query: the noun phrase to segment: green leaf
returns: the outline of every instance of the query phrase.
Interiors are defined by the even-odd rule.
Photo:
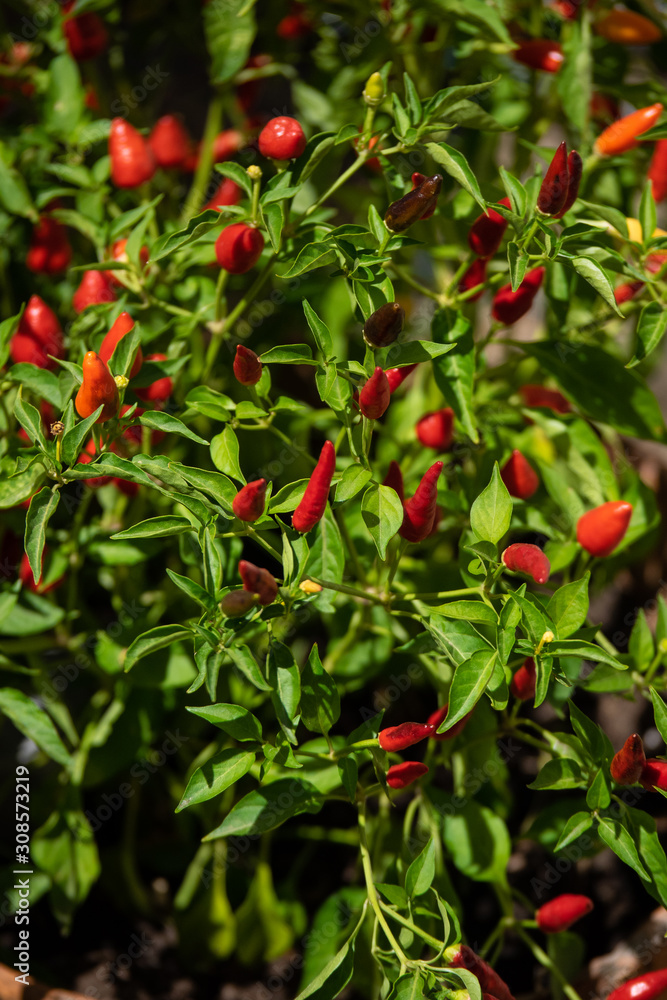
[[[262,741],[262,728],[258,719],[246,709],[238,705],[223,703],[219,703],[201,708],[186,706],[188,711],[204,719],[221,729],[234,740],[241,741]]]
[[[401,367],[417,363],[427,362],[455,350],[456,345],[414,340],[393,345],[387,354],[385,363],[387,367]]]
[[[326,361],[333,357],[333,339],[331,333],[326,325],[315,312],[310,305],[308,301],[304,298],[303,303],[303,307],[307,322],[313,336],[318,349]]]
[[[594,810],[606,809],[610,805],[611,799],[611,793],[609,785],[609,778],[606,769],[599,768],[588,790],[586,797],[586,802],[589,809]]]
[[[641,670],[646,670],[653,659],[655,651],[652,634],[648,625],[644,609],[640,609],[632,629],[629,641],[628,650],[635,665]]]
[[[184,793],[175,811],[178,813],[192,805],[212,799],[237,782],[249,771],[255,760],[256,752],[234,749],[225,749],[210,758],[192,774]]]
[[[84,447],[84,443],[90,436],[91,430],[101,413],[104,405],[102,403],[90,416],[81,420],[63,435],[61,447],[63,461],[69,465],[73,465],[77,463],[78,458]]]
[[[518,178],[517,178],[501,165],[499,168],[499,172],[506,194],[510,200],[513,212],[520,217],[524,216],[526,209],[527,196],[525,188]]]
[[[575,632],[585,623],[589,605],[588,591],[589,587],[590,573],[586,572],[582,579],[574,581],[559,588],[551,597],[546,608],[547,614],[553,622],[555,634],[558,639],[564,639]]]
[[[342,503],[351,499],[359,493],[369,481],[372,477],[371,471],[359,464],[355,463],[346,468],[335,489],[335,503]]]
[[[305,811],[316,812],[321,808],[324,798],[315,786],[301,777],[293,776],[291,778],[281,779],[250,792],[234,805],[220,825],[204,837],[204,842],[228,836],[253,836],[263,834],[280,826],[293,816]]]
[[[56,487],[45,487],[31,498],[30,505],[26,516],[25,531],[25,550],[28,556],[34,580],[39,583],[42,571],[42,559],[48,522],[57,509],[60,498],[60,490]]]
[[[142,658],[160,649],[165,648],[180,640],[192,637],[192,631],[181,626],[169,624],[169,625],[158,626],[149,630],[136,638],[127,649],[124,661],[124,671],[128,671]]]
[[[282,232],[285,222],[285,210],[282,202],[278,201],[266,204],[266,200],[261,207],[261,214],[273,248],[276,254],[280,251],[281,244]]]
[[[432,333],[434,340],[439,343],[454,342],[454,351],[435,360],[433,368],[435,380],[447,403],[454,411],[457,420],[474,443],[478,443],[479,436],[475,422],[473,408],[473,386],[476,366],[474,345],[471,324],[461,313],[453,314],[448,310],[437,310],[433,318]]]
[[[618,315],[622,314],[615,300],[613,284],[601,266],[593,257],[579,256],[571,259],[570,263],[578,274],[586,280],[604,300]]]
[[[510,274],[512,291],[516,291],[523,280],[525,276],[529,260],[526,254],[522,255],[519,246],[516,242],[510,241],[507,246],[507,252]]]
[[[181,534],[187,531],[195,529],[192,523],[185,517],[173,515],[165,515],[147,519],[110,536],[112,540],[121,539],[128,539],[166,537]]]
[[[46,92],[45,125],[48,130],[66,142],[70,142],[72,134],[84,114],[84,93],[77,64],[70,54],[61,54],[52,59],[49,64],[50,81]]]
[[[245,483],[246,481],[239,464],[239,443],[235,433],[230,426],[225,426],[222,432],[213,438],[210,445],[211,458],[214,464],[221,472]]]
[[[321,267],[335,263],[337,259],[335,250],[329,243],[317,242],[303,247],[291,267],[285,272],[277,275],[282,279],[286,279],[295,277]]]
[[[425,145],[429,153],[438,164],[472,196],[482,209],[486,210],[486,203],[482,196],[478,183],[464,155],[457,150],[443,143],[439,144],[428,141]]]
[[[450,618],[492,624],[498,624],[498,617],[495,610],[480,600],[461,600],[449,602],[431,609],[431,614],[438,614]]]
[[[657,224],[657,216],[655,203],[652,192],[652,184],[649,179],[644,186],[640,203],[638,217],[642,230],[644,246],[648,243],[651,239]]]
[[[201,585],[187,577],[177,573],[168,568],[165,570],[173,583],[182,591],[194,601],[204,608],[210,614],[216,615],[217,607],[217,602]]]
[[[526,787],[536,790],[552,789],[557,790],[580,788],[585,782],[580,765],[568,756],[548,761],[542,768],[534,781]]]
[[[272,641],[269,649],[268,664],[268,680],[272,687],[271,700],[277,719],[286,738],[293,745],[297,745],[296,730],[299,720],[299,707],[301,692],[299,668],[290,649],[281,642]]]
[[[402,504],[395,491],[388,487],[374,484],[367,489],[363,496],[361,506],[362,516],[374,542],[381,559],[385,559],[387,546],[402,525],[404,513]]]
[[[269,513],[274,514],[294,511],[302,499],[308,484],[310,480],[299,480],[286,486],[273,496],[269,503]]]
[[[456,807],[452,815],[446,815],[443,825],[443,840],[454,864],[467,877],[478,881],[506,883],[507,879],[506,873],[511,851],[511,841],[505,821],[490,809],[469,797],[461,808]],[[452,804],[458,802],[455,797]]]
[[[224,4],[208,4],[202,11],[206,44],[211,60],[209,75],[211,84],[218,85],[228,82],[246,64],[256,32],[254,5],[244,0],[227,0]]]
[[[489,485],[482,492],[472,504],[470,515],[471,528],[478,539],[498,543],[509,529],[512,513],[513,504],[509,493],[500,475],[498,464],[496,461]]]
[[[354,935],[343,946],[329,961],[321,971],[297,996],[295,1000],[336,1000],[351,980],[354,969]]]
[[[44,451],[46,444],[42,428],[41,416],[38,410],[30,403],[23,400],[21,386],[16,397],[14,404],[14,412],[22,427],[24,429],[31,441]]]
[[[320,659],[316,643],[312,648],[307,662],[301,674],[301,716],[303,722],[309,730],[321,733],[326,735],[340,716],[340,700],[336,683],[324,669]]]
[[[577,839],[591,827],[593,822],[592,816],[586,812],[580,811],[569,817],[554,848],[555,853],[562,850]]]
[[[405,880],[405,887],[407,894],[410,898],[422,895],[428,891],[435,877],[436,845],[432,836],[421,852],[411,863],[406,873]]]
[[[570,30],[563,35],[563,47],[564,59],[556,78],[556,86],[563,111],[578,131],[586,133],[589,127],[590,107],[592,92],[593,58],[591,50],[590,21],[586,17],[569,23]]]
[[[220,216],[218,212],[212,209],[208,209],[192,218],[184,229],[161,235],[150,247],[150,261],[154,262],[172,254],[197,240],[212,230],[220,227]],[[211,10],[210,4],[206,9]],[[238,2],[238,0],[231,0],[231,2]]]
[[[659,302],[652,301],[643,307],[639,317],[636,333],[637,345],[632,359],[625,367],[634,368],[653,352],[660,344],[667,329],[667,312]]]
[[[235,666],[244,676],[252,684],[260,690],[269,692],[272,688],[265,679],[255,658],[248,646],[242,644],[238,644],[230,647],[227,651],[231,659]]]
[[[278,346],[271,348],[260,356],[262,363],[287,364],[301,364],[313,361],[311,348],[307,345],[303,344],[290,344],[283,346]]]
[[[66,767],[71,767],[72,759],[56,730],[50,716],[24,693],[13,688],[2,688],[0,692],[0,710],[27,739],[31,740],[52,759]]]
[[[581,205],[595,216],[611,225],[623,238],[628,239],[628,229],[625,215],[618,210],[604,205],[599,205],[580,199]]]
[[[33,204],[30,193],[21,173],[8,163],[4,144],[0,142],[0,203],[7,212],[28,218],[35,222],[38,218],[38,213]]]
[[[650,691],[651,699],[653,706],[655,724],[664,742],[667,743],[667,707],[659,693],[651,686]]]
[[[628,831],[620,821],[607,817],[599,817],[597,832],[600,838],[617,856],[639,874],[643,879],[651,880],[640,859],[633,839]]]
[[[497,651],[492,649],[482,649],[473,653],[468,660],[458,664],[453,678],[449,696],[449,707],[447,717],[441,728],[442,731],[448,729],[465,716],[472,709],[482,696],[493,674],[497,657]]]
[[[179,419],[174,416],[159,410],[151,410],[143,413],[140,418],[141,425],[168,433],[176,433],[197,443],[208,446],[209,442],[205,439],[201,437],[189,428]]]

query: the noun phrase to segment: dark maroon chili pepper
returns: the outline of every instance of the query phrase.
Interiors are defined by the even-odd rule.
[[[639,734],[634,733],[627,738],[622,748],[613,757],[610,767],[611,776],[616,783],[624,785],[634,784],[640,781],[646,760],[642,739]]]
[[[406,761],[390,767],[387,773],[387,785],[393,789],[403,789],[425,775],[429,769],[427,765],[417,761]]]
[[[450,740],[459,734],[463,730],[473,713],[472,710],[447,730],[441,733],[437,732],[438,727],[443,723],[447,715],[448,709],[448,702],[429,716],[427,722],[435,727],[435,731],[431,734],[431,738],[440,741]]]
[[[386,751],[393,752],[403,750],[417,743],[431,735],[434,730],[433,726],[429,724],[410,722],[405,722],[397,726],[385,728],[378,733],[378,741],[381,748]]]
[[[548,581],[550,572],[550,562],[542,550],[536,545],[525,543],[517,543],[511,545],[503,551],[501,558],[504,565],[510,570],[523,573],[531,577],[536,583],[543,584]]]
[[[518,699],[523,701],[534,700],[536,689],[536,667],[533,657],[528,657],[515,673],[510,684],[510,692]]]
[[[667,969],[661,969],[645,973],[641,976],[630,980],[611,992],[606,1000],[654,1000],[667,989]]]
[[[640,778],[640,782],[645,789],[652,790],[655,788],[667,790],[667,762],[654,758],[649,758],[643,766]]]
[[[509,325],[517,321],[529,310],[542,283],[545,271],[545,267],[538,267],[528,272],[517,289],[513,292],[510,284],[501,287],[494,298],[492,308],[492,314],[495,319],[505,325]]]
[[[262,605],[270,605],[275,599],[278,592],[278,584],[270,572],[242,559],[238,566],[244,589],[253,594],[257,594]]]
[[[327,440],[322,449],[316,466],[311,475],[303,497],[296,509],[293,516],[292,525],[294,529],[301,533],[309,532],[321,519],[325,511],[332,479],[335,469],[336,454],[332,442]]]
[[[404,327],[405,313],[402,307],[396,302],[386,303],[377,310],[366,320],[363,330],[363,336],[366,343],[372,348],[384,348],[395,342]]]
[[[381,367],[377,366],[372,376],[363,386],[359,395],[359,409],[366,418],[374,420],[382,416],[388,408],[391,398],[391,393],[387,376]]]
[[[404,487],[402,473],[399,464],[394,460],[392,460],[389,467],[387,474],[382,484],[394,490],[403,504],[404,499]]]
[[[588,896],[572,894],[563,894],[558,896],[538,909],[535,915],[539,929],[546,933],[558,933],[567,929],[573,924],[584,916],[591,912],[594,906],[593,902]]]
[[[515,449],[500,471],[501,477],[511,496],[524,500],[530,498],[539,487],[540,481],[537,474],[524,456],[519,450]]]
[[[403,232],[420,219],[425,212],[435,205],[442,185],[442,176],[437,174],[427,178],[417,187],[389,206],[385,214],[384,220],[386,228],[392,232]]]
[[[492,208],[488,208],[488,214],[484,213],[477,217],[472,225],[468,235],[468,244],[477,256],[486,259],[495,255],[501,243],[508,224],[507,220]],[[509,209],[511,205],[510,199],[506,197],[499,201],[498,204]]]
[[[232,503],[233,511],[237,518],[245,522],[253,522],[259,519],[264,512],[265,504],[265,497],[267,482],[262,478],[246,484],[237,494]]]
[[[468,946],[463,943],[445,948],[444,957],[447,963],[454,968],[465,968],[471,971],[477,978],[483,992],[488,992],[499,1000],[515,1000],[507,985],[495,971]]]
[[[248,386],[256,384],[260,380],[262,373],[262,364],[260,359],[253,351],[241,344],[237,345],[235,358],[233,364],[233,371],[236,378],[242,385]]]
[[[245,590],[237,590],[230,592],[224,596],[220,602],[220,609],[227,617],[237,617],[246,614],[253,607],[257,604],[257,595]]]
[[[543,179],[537,200],[538,211],[547,216],[559,214],[564,207],[568,192],[569,182],[569,177],[567,151],[567,146],[564,140],[558,147]]]
[[[583,164],[582,158],[577,150],[572,150],[568,157],[568,171],[569,177],[567,194],[564,205],[560,211],[555,217],[559,219],[563,217],[576,201],[582,176]]]
[[[396,390],[411,373],[415,370],[418,365],[414,364],[398,368],[389,369],[385,373],[389,382],[390,388],[390,392],[393,394]]]
[[[460,279],[458,286],[458,290],[459,294],[463,294],[479,286],[479,290],[476,294],[468,296],[468,301],[476,301],[483,295],[486,278],[487,260],[482,258],[476,258],[471,264]]]
[[[431,466],[424,475],[413,497],[404,504],[404,518],[399,533],[401,537],[410,542],[416,543],[424,539],[431,533],[435,521],[437,506],[437,487],[438,479],[444,464],[439,460]]]
[[[413,190],[420,186],[426,179],[426,176],[418,172],[413,172],[411,179]],[[424,220],[430,218],[434,213],[437,207],[437,199],[431,207],[424,212],[420,218]]]

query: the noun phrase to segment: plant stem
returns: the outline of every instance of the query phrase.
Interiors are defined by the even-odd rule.
[[[580,995],[570,984],[559,968],[555,964],[548,955],[526,932],[520,925],[516,925],[516,931],[523,941],[530,949],[533,955],[538,962],[548,969],[550,973],[560,984],[566,996],[571,1000],[581,1000]]]
[[[371,602],[384,605],[386,602],[386,599],[370,591],[367,592],[351,586],[326,581],[316,577],[308,576],[312,581],[327,589],[331,589],[343,593]]]
[[[213,141],[221,129],[223,105],[223,91],[218,90],[210,101],[200,151],[199,159],[191,187],[182,212],[181,221],[185,225],[196,212],[204,198],[208,178],[213,162]]]
[[[383,913],[380,901],[375,888],[371,861],[366,832],[366,822],[365,799],[359,805],[359,834],[360,850],[368,897],[377,919],[403,967],[407,967],[411,964],[403,952],[391,931]]]

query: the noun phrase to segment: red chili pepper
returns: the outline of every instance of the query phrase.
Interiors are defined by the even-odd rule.
[[[253,351],[241,344],[237,345],[235,358],[233,364],[233,372],[238,382],[245,386],[255,385],[261,378],[262,372],[262,363],[260,359]]]
[[[88,464],[92,462],[97,453],[97,449],[94,439],[90,438],[86,445],[84,450],[79,456],[77,460],[77,464]],[[94,490],[99,488],[112,482],[113,477],[109,476],[99,476],[83,480],[86,486]],[[112,447],[112,451],[115,449]]]
[[[152,150],[146,139],[128,122],[122,118],[114,118],[111,122],[109,141],[109,153],[111,161],[111,179],[116,186],[122,188],[134,188],[150,180],[155,172],[156,164]]]
[[[90,270],[85,272],[80,284],[74,294],[72,300],[73,309],[79,314],[91,305],[116,301],[116,296],[105,271]]]
[[[393,394],[417,366],[417,363],[399,368],[390,369],[385,372],[390,386],[390,392]]]
[[[392,460],[389,467],[387,474],[382,484],[394,490],[403,504],[404,501],[404,487],[402,473],[399,464],[394,460]]]
[[[641,779],[646,760],[642,739],[639,734],[634,733],[627,738],[622,748],[613,757],[610,767],[611,776],[616,783],[624,785],[636,784]]]
[[[292,521],[293,528],[300,533],[307,533],[321,520],[325,511],[332,479],[335,469],[336,454],[332,442],[327,440],[322,449],[316,466],[311,475],[303,497],[295,510]]]
[[[563,894],[558,896],[538,909],[535,916],[539,929],[546,933],[557,933],[567,930],[570,926],[593,910],[594,906],[593,902],[588,896],[572,894]]]
[[[95,58],[104,53],[108,46],[108,34],[105,26],[99,15],[93,12],[88,12],[77,16],[65,18],[63,24],[63,29],[70,53],[76,61],[84,61]],[[63,4],[62,11],[63,15],[67,14],[74,5],[75,0],[68,0]]]
[[[645,789],[650,790],[657,788],[667,791],[667,762],[654,758],[648,758],[642,770],[640,778],[640,782]]]
[[[246,614],[253,607],[257,604],[257,596],[245,590],[232,591],[225,595],[220,602],[220,609],[227,617],[237,617]]]
[[[249,592],[258,595],[260,604],[269,605],[275,601],[278,591],[278,585],[274,577],[268,570],[259,567],[245,560],[240,560],[238,567],[244,589]]]
[[[405,317],[405,312],[398,302],[386,303],[374,312],[366,321],[363,328],[363,338],[371,348],[378,349],[386,347],[395,342],[403,328]]]
[[[300,3],[292,3],[290,13],[281,19],[276,28],[276,34],[285,40],[295,40],[304,37],[312,32],[313,28],[305,10]]]
[[[431,466],[424,475],[413,497],[404,504],[404,518],[399,532],[400,536],[410,542],[416,543],[425,539],[431,532],[435,522],[437,507],[437,483],[444,464],[439,460]]]
[[[149,386],[133,388],[135,393],[142,400],[159,404],[165,402],[170,396],[173,390],[173,380],[168,376],[164,376],[152,382]],[[163,361],[167,360],[167,356],[161,353],[154,353],[147,356],[144,361]]]
[[[542,214],[558,216],[564,206],[568,192],[569,180],[567,145],[564,140],[558,147],[547,170],[541,185],[537,200],[537,208]]]
[[[645,269],[648,274],[657,274],[663,267],[667,260],[667,252],[656,252],[648,255],[645,262]]]
[[[426,179],[426,176],[418,172],[414,172],[411,177],[411,181],[413,190],[420,186]],[[433,215],[437,207],[437,200],[428,208],[427,208],[421,216],[421,219],[428,219]]]
[[[264,248],[264,239],[262,233],[256,228],[243,223],[235,223],[224,228],[218,237],[215,244],[215,252],[217,261],[220,267],[233,274],[243,274],[253,268],[259,259]]]
[[[32,571],[27,553],[24,552],[20,565],[18,574],[22,585],[27,587],[31,592],[39,594],[44,594],[61,586],[65,579],[65,574],[47,586],[41,585],[42,575],[42,570],[40,565],[40,574],[39,578],[36,582]],[[42,561],[47,552],[46,547],[43,551]]]
[[[114,261],[126,263],[130,260],[126,252],[127,238],[116,240],[111,249],[111,256]],[[139,258],[141,265],[145,267],[149,259],[149,253],[148,248],[144,246],[140,249]],[[122,287],[123,285],[116,275],[118,272],[112,271],[108,271],[104,273],[112,283]]]
[[[395,789],[402,789],[408,786],[425,775],[429,770],[428,766],[420,762],[414,761],[405,761],[399,764],[392,765],[387,772],[387,783],[390,788]]]
[[[437,174],[427,178],[416,188],[410,191],[400,199],[389,206],[385,214],[384,220],[386,228],[392,232],[403,232],[420,219],[430,209],[435,207],[442,185],[442,176]]]
[[[667,139],[660,139],[656,141],[653,154],[646,177],[652,182],[652,190],[654,201],[658,203],[664,200],[667,196]]]
[[[215,138],[213,144],[213,161],[217,163],[231,159],[242,147],[244,143],[244,138],[242,133],[233,129],[228,129],[219,133]]]
[[[440,741],[445,741],[454,738],[463,730],[473,713],[473,709],[447,730],[441,733],[436,732],[438,728],[446,718],[448,710],[448,702],[429,716],[427,722],[430,725],[434,726],[434,732],[430,734],[430,738]]]
[[[532,39],[519,42],[518,47],[511,53],[514,60],[535,69],[555,73],[559,70],[564,58],[561,45],[557,42],[545,39]]]
[[[396,752],[407,748],[432,735],[435,727],[429,724],[411,722],[404,722],[397,726],[385,728],[378,733],[378,743],[382,749],[389,752]]]
[[[388,380],[382,368],[377,366],[373,374],[364,385],[359,394],[359,408],[362,414],[368,419],[374,420],[380,418],[386,411],[390,403],[391,393]]]
[[[58,274],[66,270],[71,260],[72,252],[65,228],[57,220],[47,216],[41,216],[38,225],[33,229],[30,245],[26,258],[26,265],[32,272],[53,275]]]
[[[417,437],[421,444],[439,451],[445,451],[450,448],[453,440],[454,412],[451,408],[447,407],[427,414],[419,420],[416,426]]]
[[[626,533],[631,519],[633,509],[631,504],[623,501],[610,501],[599,506],[581,516],[577,523],[577,540],[582,547],[593,556],[602,558],[608,556],[619,545]]]
[[[134,328],[134,321],[128,312],[122,312],[115,321],[104,338],[99,350],[99,357],[108,365],[116,347],[121,339]],[[128,377],[132,378],[138,374],[143,362],[143,355],[141,347],[139,345]]]
[[[573,20],[577,15],[580,5],[586,0],[557,0],[550,6],[555,10],[564,18],[568,20]]]
[[[187,157],[190,149],[190,139],[186,130],[177,116],[173,115],[166,115],[158,119],[151,132],[148,141],[158,166],[165,168],[176,168],[181,166]]]
[[[656,1000],[667,988],[667,969],[660,969],[645,973],[641,976],[630,980],[611,992],[606,1000]]]
[[[536,667],[533,657],[528,657],[515,673],[510,684],[510,692],[518,699],[524,701],[533,700],[535,696],[536,686]]]
[[[307,142],[306,137],[300,124],[297,120],[288,116],[279,116],[272,119],[261,131],[258,140],[259,151],[262,155],[279,161],[288,160],[298,157],[304,152]]]
[[[49,357],[64,358],[65,352],[61,326],[55,313],[39,296],[33,295],[28,301],[17,330],[10,342],[10,353],[14,362],[28,362],[45,369],[53,369],[58,367],[56,362]]]
[[[504,550],[501,557],[503,564],[511,571],[523,573],[531,577],[537,584],[543,584],[548,581],[550,572],[550,562],[542,550],[536,545],[525,543],[514,543]]]
[[[495,319],[505,325],[510,325],[518,320],[529,310],[542,283],[545,272],[544,266],[533,269],[527,273],[517,290],[513,292],[510,284],[501,287],[494,297],[492,308],[492,314]]]
[[[500,471],[501,477],[511,496],[524,500],[530,498],[539,488],[540,481],[537,474],[527,460],[519,450],[515,449]]]
[[[569,177],[568,188],[565,202],[561,210],[555,217],[559,219],[563,217],[571,208],[577,198],[583,171],[583,161],[578,151],[572,150],[568,157],[568,171]]]
[[[465,968],[471,971],[477,978],[483,992],[491,994],[499,1000],[515,1000],[507,985],[495,971],[468,946],[463,944],[449,946],[444,952],[444,958],[449,965],[454,968]]]
[[[635,298],[635,296],[644,288],[644,283],[640,281],[634,281],[636,282],[625,283],[618,286],[617,287],[614,292],[614,297],[617,304],[621,305]]]
[[[238,204],[242,197],[242,189],[230,179],[225,177],[221,181],[211,199],[202,207],[201,211],[209,209],[218,210],[223,207]]]
[[[237,494],[232,503],[233,511],[237,518],[245,522],[254,522],[260,518],[264,512],[265,504],[265,498],[267,483],[264,478],[248,482]]]
[[[658,121],[664,106],[660,103],[656,103],[638,110],[614,122],[603,131],[594,144],[594,151],[600,156],[609,156],[621,154],[637,146],[637,137],[651,128]]]
[[[85,354],[83,361],[83,381],[75,398],[75,407],[79,416],[84,418],[89,416],[103,403],[103,409],[96,422],[100,423],[118,415],[119,399],[118,389],[115,381],[104,361],[94,351],[90,351]]]
[[[476,301],[482,296],[486,279],[487,260],[483,258],[476,258],[471,264],[465,272],[459,282],[458,289],[459,294],[463,294],[479,286],[479,291],[474,295],[468,296],[468,301]]]
[[[507,220],[492,208],[488,208],[487,213],[483,213],[474,220],[468,235],[468,243],[475,254],[479,257],[488,259],[496,254],[508,225]],[[498,204],[509,209],[511,205],[510,199],[506,197],[499,201]]]
[[[655,23],[642,15],[630,10],[615,9],[610,11],[604,16],[595,22],[595,32],[612,43],[624,45],[647,45],[658,41],[663,37],[663,33]]]
[[[555,412],[563,414],[570,412],[571,408],[569,401],[557,390],[548,389],[543,386],[535,384],[527,384],[519,388],[519,392],[523,399],[526,406],[532,408],[539,408],[543,407],[552,409]]]

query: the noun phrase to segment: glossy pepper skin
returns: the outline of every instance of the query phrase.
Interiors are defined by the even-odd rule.
[[[530,39],[518,43],[518,48],[511,53],[514,60],[534,69],[555,73],[559,70],[564,58],[561,45],[557,42],[545,39]]]
[[[85,272],[80,284],[74,294],[72,300],[73,309],[79,314],[90,306],[115,301],[116,295],[109,279],[104,271],[90,270]]]
[[[646,760],[642,739],[639,734],[634,733],[627,738],[623,746],[613,757],[610,767],[611,778],[617,783],[623,785],[631,785],[640,781]]]
[[[525,457],[518,449],[514,449],[510,457],[500,470],[501,477],[510,495],[518,499],[527,500],[539,489],[540,480],[537,474]]]
[[[325,511],[332,479],[335,469],[336,454],[334,446],[331,441],[326,440],[322,449],[316,466],[311,475],[303,497],[293,514],[292,525],[295,530],[301,533],[307,533],[321,520]]]
[[[429,769],[427,765],[417,761],[405,761],[399,764],[392,765],[387,772],[387,785],[393,789],[403,789],[416,781],[425,775]]]
[[[426,176],[418,172],[414,172],[411,177],[411,181],[413,190],[421,185],[426,180]],[[421,215],[421,219],[428,219],[433,215],[437,207],[437,200]]]
[[[577,523],[577,541],[590,554],[599,558],[603,558],[609,555],[618,545],[626,534],[632,514],[632,505],[623,501],[610,501],[599,506],[581,516]]]
[[[385,728],[378,733],[378,743],[382,749],[389,752],[396,752],[407,748],[432,735],[434,727],[428,724],[412,722],[404,722],[397,726]]]
[[[463,730],[473,713],[472,710],[447,730],[441,733],[437,732],[438,727],[443,723],[446,718],[448,710],[448,702],[445,705],[435,711],[428,717],[427,724],[434,726],[434,730],[429,737],[437,741],[444,741],[452,739],[456,736]]]
[[[667,762],[654,758],[649,758],[644,765],[639,780],[643,787],[647,790],[652,790],[656,788],[667,791]]]
[[[453,440],[454,412],[451,408],[447,407],[427,414],[419,420],[416,426],[417,437],[421,444],[437,451],[445,451],[450,448]]]
[[[395,342],[403,328],[405,317],[405,312],[398,302],[386,303],[374,312],[366,321],[363,328],[363,336],[365,341],[371,348],[378,349],[386,347]]]
[[[220,602],[220,609],[227,617],[237,617],[245,614],[257,604],[257,597],[255,594],[245,590],[232,591],[225,595]]]
[[[660,139],[656,141],[653,153],[647,174],[647,178],[652,181],[652,189],[653,197],[656,203],[663,201],[667,196],[667,139]]]
[[[249,592],[258,595],[259,601],[263,606],[269,605],[275,601],[278,591],[278,584],[270,572],[247,561],[241,560],[238,567],[244,589]]]
[[[510,325],[522,317],[531,307],[535,297],[541,286],[545,272],[545,267],[537,267],[527,273],[517,290],[513,292],[510,284],[501,287],[494,297],[492,308],[492,314],[495,319],[505,325]]]
[[[510,684],[510,690],[514,697],[522,701],[534,700],[536,687],[536,667],[533,657],[528,657],[515,673]]]
[[[300,123],[295,119],[288,116],[279,116],[272,119],[261,131],[258,140],[259,150],[262,155],[281,161],[288,160],[298,157],[304,152],[307,140]]]
[[[252,269],[259,259],[264,248],[264,238],[261,232],[256,228],[243,223],[235,223],[224,228],[218,237],[215,244],[215,253],[217,261],[220,267],[232,274],[242,274]]]
[[[569,180],[567,146],[564,140],[558,147],[547,170],[539,191],[537,202],[537,210],[547,216],[557,216],[564,207],[568,192]]]
[[[382,485],[393,489],[397,494],[402,504],[404,501],[404,487],[402,473],[400,467],[396,461],[392,460]]]
[[[260,358],[251,349],[239,344],[236,349],[236,353],[233,365],[234,376],[240,384],[247,386],[254,385],[261,379],[262,371],[262,364]]]
[[[28,302],[22,316],[17,330],[10,342],[10,354],[14,362],[28,362],[45,369],[58,368],[57,364],[49,355],[62,359],[65,355],[62,331],[58,318],[45,301],[36,295],[32,295]]]
[[[252,523],[259,519],[264,512],[265,504],[265,498],[267,483],[264,478],[248,482],[237,494],[232,503],[232,509],[237,518],[245,522]]]
[[[134,321],[128,312],[122,312],[115,321],[104,338],[100,347],[99,356],[104,363],[108,365],[116,347],[121,339],[134,328]],[[128,377],[132,378],[138,374],[143,362],[143,355],[139,345]]]
[[[609,42],[624,45],[647,45],[658,41],[663,37],[663,33],[655,23],[642,15],[630,10],[615,9],[610,12],[595,22],[595,31]]]
[[[486,279],[487,264],[487,260],[483,258],[476,258],[470,265],[461,278],[458,285],[458,292],[461,294],[468,292],[479,286],[478,290],[475,294],[468,297],[468,301],[476,301],[482,296]]]
[[[404,518],[399,533],[401,537],[410,542],[416,543],[422,541],[432,532],[435,522],[437,507],[437,483],[444,464],[440,460],[430,467],[424,475],[413,497],[404,503]]]
[[[114,185],[121,188],[134,188],[151,179],[155,172],[156,164],[152,149],[146,140],[129,122],[121,118],[114,118],[111,122],[109,141],[109,153],[111,161],[111,179]]]
[[[186,130],[180,120],[175,115],[165,115],[160,118],[153,127],[148,140],[156,162],[159,167],[167,168],[177,168],[182,166],[188,154],[190,146],[190,139]]]
[[[539,929],[546,933],[558,933],[566,930],[577,921],[592,911],[594,905],[592,900],[587,896],[574,894],[562,894],[545,904],[537,910],[535,916]]]
[[[225,206],[238,204],[242,197],[242,189],[229,178],[223,178],[217,188],[210,200],[202,207],[201,211],[208,209],[218,210]]]
[[[568,174],[569,176],[567,193],[564,204],[560,211],[554,217],[560,219],[568,212],[576,200],[578,195],[583,169],[583,161],[580,154],[576,150],[572,150],[568,156]]]
[[[611,156],[623,153],[637,146],[637,137],[652,128],[662,114],[663,106],[660,102],[638,110],[614,122],[604,130],[594,143],[594,151],[600,156]]]
[[[119,398],[118,389],[115,381],[104,361],[93,351],[88,351],[84,357],[83,362],[83,381],[75,398],[75,407],[79,416],[84,418],[90,416],[99,406],[103,405],[102,412],[96,422],[100,423],[117,416],[119,405]]]
[[[66,17],[63,23],[63,30],[70,53],[75,60],[79,62],[95,58],[104,53],[108,46],[108,34],[104,23],[97,13],[87,12],[73,17]],[[63,15],[67,15],[74,5],[75,0],[67,0],[62,9]]]
[[[366,418],[372,420],[379,419],[386,411],[390,403],[391,393],[387,376],[381,367],[377,365],[373,374],[364,385],[359,394],[359,409]]]
[[[487,259],[495,255],[501,243],[508,224],[506,219],[492,208],[488,208],[488,213],[483,213],[474,220],[468,235],[468,243],[473,252],[480,258]],[[510,210],[511,206],[510,199],[506,197],[497,203]]]
[[[417,187],[389,206],[385,214],[384,220],[386,228],[392,232],[403,232],[420,219],[426,211],[435,206],[442,186],[442,176],[437,174],[427,178]]]
[[[42,216],[33,230],[30,244],[26,258],[26,265],[31,272],[52,275],[59,274],[66,270],[71,260],[72,250],[68,240],[65,228],[57,220],[47,216]]]
[[[617,304],[621,305],[635,298],[638,293],[644,288],[644,282],[638,281],[633,282],[624,283],[616,287],[614,291],[614,297]]]
[[[414,364],[399,368],[389,369],[385,373],[389,382],[390,392],[393,394],[418,365]]]
[[[536,545],[525,543],[517,543],[511,545],[503,551],[501,558],[504,565],[511,571],[523,573],[529,576],[538,584],[543,584],[548,581],[550,572],[550,562],[542,550]]]
[[[537,384],[527,384],[519,388],[519,392],[526,406],[532,408],[551,408],[555,413],[565,414],[571,412],[571,407],[569,401],[557,390],[553,390]]]
[[[611,992],[606,1000],[654,1000],[667,989],[667,968],[654,971],[647,972],[640,976],[630,980]]]
[[[463,944],[449,946],[445,949],[444,954],[445,961],[454,968],[467,968],[477,977],[482,991],[490,994],[500,1000],[515,1000],[507,985],[496,972],[467,945]]]
[[[144,401],[159,404],[164,403],[170,396],[173,390],[173,380],[168,376],[163,376],[147,386],[134,388],[135,394]],[[144,359],[147,361],[167,361],[167,356],[161,353],[154,353],[149,355]]]

